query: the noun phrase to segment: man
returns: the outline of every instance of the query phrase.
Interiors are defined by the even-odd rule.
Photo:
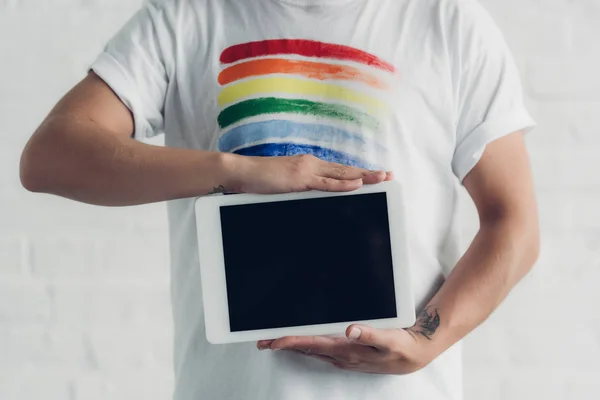
[[[146,4],[110,42],[92,66],[90,73],[59,102],[28,143],[22,158],[22,184],[31,191],[51,193],[82,202],[107,206],[131,205],[169,200],[176,379],[175,399],[304,399],[453,400],[462,398],[460,340],[484,321],[533,265],[538,253],[538,223],[533,187],[523,133],[535,125],[523,105],[519,74],[500,32],[476,0],[169,0]],[[194,198],[214,191],[270,193],[310,190],[346,191],[394,178],[405,188],[418,322],[407,330],[377,330],[367,326],[348,326],[346,338],[310,337],[269,338],[254,344],[214,346],[205,341],[193,206]],[[480,229],[466,253],[460,256],[456,218],[457,194],[462,183],[479,209]],[[144,144],[140,140],[165,132],[166,148]]]

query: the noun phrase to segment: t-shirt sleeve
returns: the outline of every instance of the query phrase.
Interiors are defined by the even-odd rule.
[[[461,182],[478,162],[488,144],[501,137],[517,131],[527,132],[534,127],[535,123],[524,106],[522,84],[514,59],[499,29],[485,9],[476,1],[467,1],[462,3],[457,18],[456,65],[458,65],[456,103],[456,144],[452,164],[453,172]]]
[[[107,44],[90,69],[106,82],[133,114],[134,122],[134,139],[141,140],[164,132],[164,106],[169,82],[173,69],[173,50],[174,35],[168,9],[154,2],[149,2],[133,16]]]

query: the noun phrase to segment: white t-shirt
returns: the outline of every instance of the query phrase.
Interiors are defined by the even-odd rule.
[[[166,146],[227,151],[245,155],[273,156],[308,153],[330,161],[394,171],[407,196],[416,305],[423,307],[460,257],[455,217],[460,182],[478,161],[486,145],[497,138],[535,125],[523,105],[520,77],[500,31],[476,0],[170,0],[150,2],[113,38],[91,68],[104,79],[133,112],[137,140],[164,133]],[[254,343],[213,346],[206,342],[192,198],[169,202],[172,274],[172,297],[175,332],[176,400],[221,399],[307,400],[311,399],[454,400],[463,398],[460,347],[456,344],[423,370],[407,376],[370,375],[339,370],[328,364],[288,352],[257,351]]]

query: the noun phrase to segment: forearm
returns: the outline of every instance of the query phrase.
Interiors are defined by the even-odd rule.
[[[225,155],[221,153],[153,146],[111,133],[89,120],[70,117],[55,117],[46,121],[32,138],[24,152],[21,164],[21,176],[24,186],[32,191],[49,193],[79,201],[98,205],[113,206],[133,205],[202,195],[211,192],[216,188],[226,185],[231,173],[233,155]]]
[[[483,222],[479,231],[471,245],[435,296],[430,301],[413,330],[417,335],[426,336],[442,351],[462,338],[488,318],[490,315],[534,264],[538,253],[538,238],[536,221],[519,218],[506,217],[488,222]]]

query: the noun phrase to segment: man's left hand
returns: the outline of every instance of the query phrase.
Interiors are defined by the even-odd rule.
[[[408,329],[377,329],[363,325],[350,325],[346,331],[346,337],[308,336],[293,336],[272,340],[265,340],[257,342],[257,347],[261,350],[280,350],[291,351],[329,363],[341,369],[367,373],[404,375],[416,372],[431,362],[438,354],[432,341],[418,330]]]

